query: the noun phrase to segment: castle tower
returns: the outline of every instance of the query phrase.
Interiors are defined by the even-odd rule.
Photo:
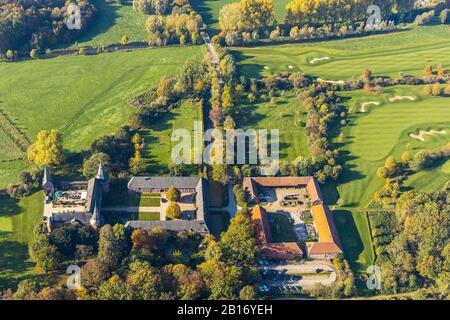
[[[102,189],[103,187],[103,192],[109,192],[109,177],[106,171],[101,162],[100,163],[98,169],[97,176],[96,174],[95,178],[101,181]]]
[[[89,223],[90,221],[91,226],[96,229],[100,227],[103,223],[102,219],[103,220],[96,202],[94,206],[94,210],[91,217]]]
[[[45,166],[44,171],[42,182],[42,186],[45,194],[47,195],[54,192],[54,186],[53,181],[50,174],[47,166]]]

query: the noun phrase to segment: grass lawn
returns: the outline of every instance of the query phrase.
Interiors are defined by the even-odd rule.
[[[211,233],[217,238],[219,238],[221,233],[227,230],[230,222],[230,217],[228,212],[224,211],[210,211],[207,217],[207,224],[209,228]]]
[[[3,150],[0,154],[0,161],[8,161],[18,159],[24,157],[24,154],[20,148],[16,146],[7,134],[3,131],[1,125],[0,127],[0,150]]]
[[[399,73],[410,74],[421,76],[425,65],[430,63],[436,66],[441,63],[445,68],[449,68],[450,64],[447,58],[450,54],[450,27],[443,25],[437,26],[424,26],[396,33],[359,38],[285,45],[266,45],[258,47],[244,48],[234,48],[233,52],[241,71],[248,76],[259,78],[276,72],[289,71],[293,72],[300,71],[329,80],[351,79],[353,75],[358,78],[363,69],[370,68],[374,75],[383,75],[398,76]],[[330,59],[310,64],[311,59],[328,57]]]
[[[159,193],[157,196],[151,196],[151,194],[150,194],[143,193],[139,195],[139,206],[142,207],[159,207],[160,205],[160,197]]]
[[[130,42],[144,41],[148,41],[148,34],[145,28],[145,23],[147,19],[148,15],[139,13],[134,10],[132,6],[132,1],[126,0],[123,4],[115,3],[108,3],[104,0],[92,0],[97,9],[97,14],[88,30],[75,42],[68,45],[69,47],[84,46],[96,46],[114,44],[120,43],[121,37],[125,35],[128,36]]]
[[[148,172],[152,174],[164,174],[167,170],[171,155],[172,147],[174,144],[171,140],[171,136],[174,129],[186,129],[190,131],[193,138],[194,122],[196,121],[200,121],[201,117],[200,116],[202,111],[200,103],[195,101],[185,100],[179,107],[175,108],[170,112],[164,115],[155,123],[143,130],[142,129],[141,135],[144,139],[146,146],[142,154],[146,160],[148,165]]]
[[[293,228],[293,226],[289,221],[287,217],[281,214],[269,213],[268,218],[271,230],[272,238],[272,242],[276,243],[289,242],[298,242],[298,239]]]
[[[39,130],[55,128],[63,129],[63,143],[65,148],[71,151],[79,151],[87,148],[97,138],[113,132],[126,123],[127,119],[133,108],[129,103],[131,99],[146,88],[157,84],[164,74],[175,74],[189,56],[201,56],[201,47],[189,47],[181,48],[166,48],[142,50],[131,52],[122,52],[108,53],[92,56],[67,56],[46,60],[37,60],[0,64],[0,91],[2,95],[0,107],[33,142]],[[18,163],[0,163],[0,189],[16,178],[25,165]]]
[[[158,212],[140,212],[138,216],[138,220],[160,220],[160,213]]]
[[[191,0],[190,2],[195,10],[202,15],[204,21],[207,25],[209,30],[214,34],[220,32],[219,25],[219,14],[222,7],[227,4],[235,2],[239,2],[239,0]],[[283,22],[286,15],[285,5],[292,0],[274,0],[275,13],[275,17],[279,22]]]
[[[18,200],[12,199],[6,195],[0,193],[0,288],[14,285],[23,278],[36,276],[33,269],[33,263],[29,262],[28,249],[28,245],[32,239],[34,226],[42,220],[43,204],[43,192],[38,192],[30,196]]]
[[[237,121],[237,126],[246,129],[268,129],[268,141],[270,141],[270,130],[275,129],[279,130],[280,139],[279,143],[280,155],[280,160],[294,161],[299,156],[309,156],[309,150],[305,129],[305,127],[299,126],[300,122],[306,123],[306,110],[300,103],[298,99],[295,95],[289,94],[289,95],[277,97],[269,101],[258,102],[252,105],[246,105],[243,109],[243,115]]]

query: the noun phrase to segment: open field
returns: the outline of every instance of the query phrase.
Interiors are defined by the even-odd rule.
[[[113,132],[125,123],[133,109],[129,103],[133,97],[145,89],[158,83],[161,77],[166,74],[174,74],[189,56],[201,56],[201,47],[187,47],[183,48],[171,47],[172,48],[151,49],[128,52],[107,53],[93,56],[67,56],[46,60],[37,60],[0,64],[0,91],[2,95],[0,107],[32,142],[39,130],[57,128],[63,130],[63,143],[65,148],[71,151],[79,151],[88,147],[94,139]],[[3,175],[3,163],[0,163],[1,172],[0,187],[4,187],[19,172],[12,169],[21,166],[10,163],[5,167],[10,172]]]
[[[309,156],[309,149],[306,136],[305,127],[300,126],[300,123],[306,121],[306,111],[295,95],[288,95],[275,98],[271,101],[256,102],[254,105],[246,105],[243,109],[243,115],[237,121],[237,126],[246,129],[267,129],[269,134],[271,129],[279,129],[280,139],[279,145],[280,149],[280,160],[294,161],[299,156]]]
[[[382,95],[367,95],[361,91],[351,92],[343,95],[351,99],[346,103],[354,110],[351,123],[343,129],[344,139],[344,145],[341,149],[346,165],[338,190],[346,205],[363,207],[368,204],[374,192],[382,185],[383,181],[375,176],[377,168],[382,165],[388,156],[393,155],[399,160],[402,153],[408,150],[413,154],[420,150],[437,148],[446,144],[450,139],[450,134],[442,135],[426,136],[424,142],[411,138],[408,134],[430,129],[439,130],[444,129],[450,133],[450,122],[445,120],[450,118],[449,98],[427,97],[422,95],[423,86],[387,88]],[[381,101],[383,105],[374,107],[365,113],[356,112],[356,106],[365,99]],[[416,101],[403,100],[396,102],[389,102],[388,98],[396,95],[411,96],[416,96]]]
[[[204,21],[208,26],[209,30],[213,33],[219,33],[219,26],[218,21],[220,10],[224,5],[235,2],[239,2],[239,0],[191,0],[190,2],[195,10],[202,15]],[[283,22],[286,15],[285,5],[292,0],[278,0],[274,1],[275,13],[275,17],[279,22]]]
[[[389,34],[358,38],[329,41],[314,42],[284,45],[267,45],[251,48],[234,48],[233,52],[241,71],[248,76],[259,78],[276,72],[289,71],[293,72],[302,71],[311,75],[320,77],[325,80],[338,80],[351,79],[353,75],[358,78],[362,70],[368,68],[372,70],[374,75],[387,75],[395,77],[400,73],[421,76],[425,65],[429,63],[435,66],[441,64],[446,68],[450,67],[448,57],[450,53],[450,27],[443,25],[437,26],[425,26]],[[310,63],[313,59],[326,57],[330,58]]]
[[[24,156],[23,152],[18,148],[10,138],[0,127],[0,150],[2,150],[1,154],[0,155],[0,161],[5,161],[14,160],[20,158]]]
[[[145,23],[148,15],[139,13],[134,10],[132,6],[132,1],[129,0],[123,1],[123,4],[115,3],[106,3],[105,0],[92,0],[97,9],[97,14],[93,22],[89,28],[77,41],[64,46],[72,47],[83,46],[99,46],[120,43],[121,37],[125,35],[129,37],[129,42],[144,42],[148,41],[148,34],[145,28]]]
[[[32,230],[37,223],[42,220],[43,200],[43,192],[37,192],[31,196],[23,198],[19,200],[12,199],[5,195],[0,193],[0,287],[16,283],[18,279],[28,276],[34,276],[33,265],[29,260],[28,251],[28,245],[32,238],[33,234]]]
[[[167,170],[167,168],[171,156],[171,152],[174,142],[171,141],[171,134],[174,129],[186,129],[190,131],[193,138],[194,120],[199,122],[202,110],[199,102],[191,101],[184,101],[180,106],[175,108],[170,112],[164,115],[155,123],[142,130],[141,134],[144,139],[146,146],[143,151],[142,156],[146,160],[149,167],[147,171],[153,174],[158,174]]]

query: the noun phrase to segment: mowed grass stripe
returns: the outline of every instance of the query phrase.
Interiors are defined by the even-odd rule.
[[[366,68],[370,68],[375,75],[383,75],[396,76],[400,73],[421,76],[424,66],[429,63],[435,66],[441,64],[446,68],[450,68],[448,57],[450,53],[449,26],[434,26],[432,27],[418,27],[411,30],[389,34],[366,37],[345,39],[318,43],[304,43],[285,45],[269,45],[256,48],[234,48],[233,51],[241,71],[251,77],[259,77],[268,75],[274,72],[291,71],[291,72],[300,71],[329,80],[337,80],[350,79],[354,76],[359,77],[360,72]],[[311,58],[329,57],[330,59],[311,64]]]

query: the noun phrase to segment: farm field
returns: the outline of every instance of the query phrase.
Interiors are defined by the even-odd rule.
[[[146,145],[142,153],[143,158],[145,159],[148,165],[147,173],[156,174],[166,171],[170,160],[172,147],[174,144],[171,140],[171,134],[174,129],[186,129],[190,131],[193,138],[194,122],[196,121],[200,121],[202,109],[200,103],[195,101],[187,101],[185,100],[179,107],[175,108],[170,112],[161,117],[157,122],[150,125],[141,131],[142,136]]]
[[[79,151],[88,147],[92,141],[99,137],[113,132],[125,123],[132,110],[130,103],[131,99],[146,88],[157,84],[163,75],[175,73],[189,56],[201,56],[201,47],[187,47],[181,48],[168,48],[141,50],[132,52],[122,52],[108,53],[92,56],[67,56],[46,60],[25,61],[14,63],[1,63],[0,68],[0,90],[3,94],[0,107],[32,142],[39,130],[57,128],[63,132],[63,146],[70,151]],[[21,164],[9,163],[0,163],[0,187],[5,187],[7,183],[13,181],[18,172],[15,168],[23,168]],[[7,172],[3,174],[4,165]]]
[[[353,92],[345,94],[352,99],[348,103],[353,112],[351,124],[343,128],[344,142],[342,151],[346,165],[338,190],[341,197],[346,205],[362,207],[367,205],[375,191],[382,185],[383,181],[375,176],[377,168],[382,165],[388,156],[393,155],[399,160],[402,153],[408,150],[413,154],[420,150],[438,148],[450,141],[450,121],[444,121],[450,118],[449,98],[422,96],[423,86],[407,87],[388,88],[380,96],[370,96],[370,100],[382,102],[380,106],[373,106],[366,113],[358,112],[357,107],[360,102],[369,98],[361,91]],[[441,135],[426,136],[423,142],[408,136],[423,130],[431,130],[444,130],[447,134]],[[416,101],[404,100],[390,103],[388,98],[396,95],[415,97]]]
[[[211,30],[213,34],[220,32],[218,20],[220,11],[223,6],[227,4],[235,2],[239,2],[239,0],[191,0],[190,2],[195,10],[202,15],[204,21],[207,25],[209,30]],[[274,1],[275,17],[279,22],[283,22],[286,15],[285,5],[292,0],[278,0]]]
[[[148,15],[139,13],[133,9],[131,0],[127,0],[122,3],[108,3],[104,0],[92,0],[97,9],[97,15],[90,27],[78,40],[65,46],[66,47],[97,46],[120,43],[121,37],[125,35],[129,37],[129,42],[144,42],[148,41],[148,34],[145,28],[145,23]]]
[[[374,75],[387,75],[395,77],[400,73],[421,76],[424,66],[429,63],[435,66],[441,64],[446,68],[450,67],[448,57],[450,53],[450,27],[443,25],[437,26],[418,27],[405,31],[401,31],[389,34],[329,41],[303,43],[284,45],[266,45],[248,48],[236,48],[232,50],[241,72],[248,76],[257,78],[277,72],[287,71],[294,72],[299,71],[331,81],[350,79],[354,76],[358,78],[362,70],[366,68],[371,69]]]
[[[306,136],[305,127],[300,126],[300,123],[306,121],[306,111],[295,95],[288,95],[275,98],[269,101],[259,101],[252,105],[246,105],[243,109],[243,115],[237,119],[238,127],[246,129],[267,129],[269,134],[271,129],[278,129],[280,136],[280,160],[292,161],[301,156],[309,156],[309,149]]]
[[[4,194],[0,194],[0,253],[0,288],[3,284],[17,282],[17,279],[28,276],[34,276],[33,265],[29,260],[28,251],[28,245],[33,235],[33,229],[37,222],[42,221],[43,199],[43,192],[38,192],[30,196],[17,200],[12,199]]]

